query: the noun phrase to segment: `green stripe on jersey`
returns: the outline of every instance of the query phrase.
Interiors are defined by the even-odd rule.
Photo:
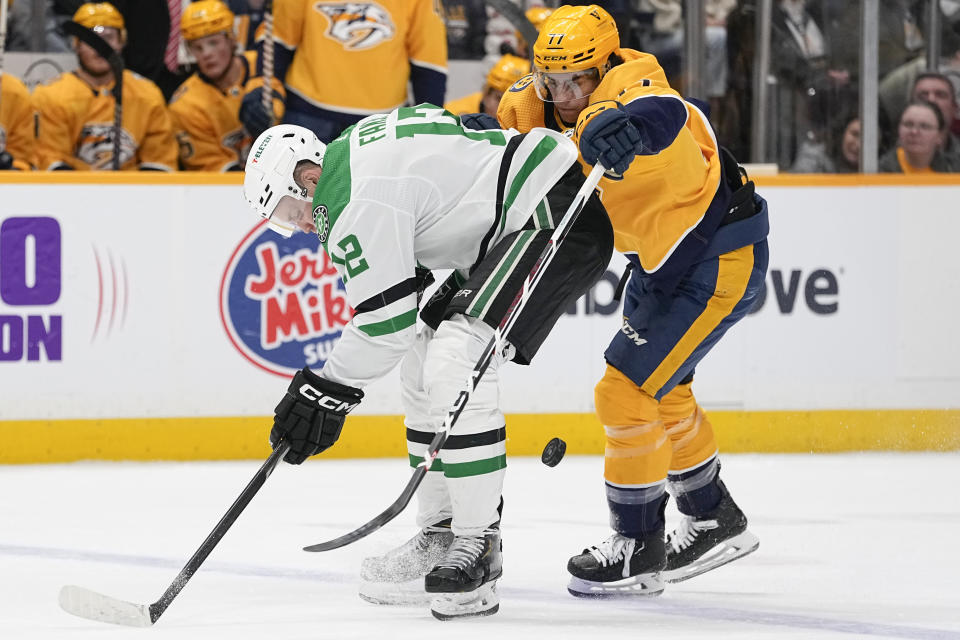
[[[493,299],[519,258],[526,250],[530,243],[536,235],[538,231],[528,230],[519,232],[506,254],[497,267],[495,271],[487,281],[486,285],[468,309],[467,314],[473,317],[482,318],[489,303]]]
[[[495,146],[506,146],[506,138],[502,131],[495,130],[483,131],[466,131],[460,125],[452,123],[418,123],[416,124],[405,124],[396,126],[396,135],[397,139],[412,137],[422,134],[433,135],[455,135],[478,141],[486,141]]]
[[[370,336],[375,337],[397,332],[415,324],[417,315],[417,309],[413,309],[404,313],[389,319],[383,321],[362,325],[358,325],[358,329]]]
[[[550,218],[547,211],[546,200],[541,200],[538,204],[535,213],[535,228],[540,229],[551,229]]]
[[[504,202],[503,209],[504,214],[508,212],[526,181],[533,172],[543,161],[558,145],[557,140],[551,137],[547,137],[542,139],[527,157],[511,184],[507,197]],[[500,232],[504,228],[507,216],[503,215],[501,221]]]
[[[448,478],[459,478],[484,475],[506,468],[506,455],[502,454],[491,458],[465,463],[444,463],[444,475]]]

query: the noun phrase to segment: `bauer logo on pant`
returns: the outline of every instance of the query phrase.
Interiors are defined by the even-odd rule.
[[[261,222],[241,241],[226,266],[221,283],[220,298],[221,319],[229,340],[248,361],[265,371],[287,377],[306,366],[321,368],[353,314],[336,271],[314,234],[295,234],[290,238],[282,238]]]

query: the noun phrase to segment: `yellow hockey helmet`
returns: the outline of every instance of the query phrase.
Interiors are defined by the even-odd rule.
[[[122,32],[125,28],[125,24],[122,16],[119,12],[112,4],[104,2],[99,2],[95,3],[87,3],[80,6],[73,16],[73,21],[81,25],[90,29],[94,29],[98,27],[106,27],[118,29]]]
[[[224,2],[217,0],[200,0],[190,4],[185,8],[181,20],[181,33],[184,40],[190,41],[214,34],[224,32],[232,35],[234,31],[234,15]]]
[[[615,22],[608,12],[596,5],[582,6],[572,6],[566,5],[558,8],[548,17],[540,29],[539,36],[534,45],[534,65],[537,70],[546,73],[561,73],[598,68],[601,78],[605,71],[605,65],[611,53],[619,47],[619,36]]]
[[[487,74],[485,84],[485,88],[491,88],[504,92],[518,80],[522,77],[530,73],[530,64],[528,60],[511,54],[505,54],[497,61]]]
[[[545,20],[551,15],[554,10],[550,7],[532,7],[525,12],[525,16],[535,29],[539,32]],[[515,34],[518,42],[519,51],[527,55],[529,45],[518,30]]]

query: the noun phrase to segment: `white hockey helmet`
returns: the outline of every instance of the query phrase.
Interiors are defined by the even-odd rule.
[[[283,124],[266,129],[254,142],[246,162],[243,190],[244,198],[252,208],[265,218],[272,229],[287,237],[291,236],[299,227],[297,223],[305,214],[309,216],[312,199],[304,188],[298,186],[294,180],[294,169],[300,161],[308,160],[322,166],[326,146],[309,129],[295,125]]]

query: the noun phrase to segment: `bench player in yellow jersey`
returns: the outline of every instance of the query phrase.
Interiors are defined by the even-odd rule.
[[[605,351],[607,370],[595,389],[596,413],[606,432],[605,485],[613,536],[569,559],[570,591],[575,596],[657,595],[664,583],[688,579],[751,552],[760,544],[719,477],[718,449],[710,423],[690,391],[695,366],[725,332],[749,311],[762,287],[768,261],[766,204],[742,178],[736,161],[719,146],[707,117],[694,101],[682,98],[668,83],[654,56],[621,47],[613,18],[598,6],[559,7],[544,23],[534,47],[534,73],[515,84],[505,95],[497,112],[501,125],[527,131],[538,125],[571,132],[587,169],[599,159],[610,170],[598,186],[614,227],[616,248],[627,256],[634,268],[626,285],[622,327]],[[678,528],[665,537],[667,491],[674,496],[683,518]]]
[[[74,40],[79,66],[78,70],[62,74],[49,83],[34,89],[33,102],[38,114],[37,152],[40,169],[68,169],[93,170],[110,169],[113,160],[114,116],[115,101],[111,93],[113,76],[108,62],[86,44]],[[153,82],[126,69],[123,73],[122,122],[120,137],[120,167],[124,170],[150,170],[171,171],[177,168],[177,148],[173,134],[171,120],[162,94]],[[82,4],[73,16],[74,21],[95,31],[117,51],[122,49],[126,41],[124,19],[113,5],[103,2]]]
[[[283,82],[286,90],[284,122],[309,128],[324,142],[331,142],[344,129],[369,115],[387,112],[408,103],[408,85],[412,88],[413,100],[409,104],[427,103],[443,105],[446,85],[447,48],[445,27],[439,0],[388,0],[349,2],[306,0],[283,0],[273,4],[274,48],[274,75]],[[261,132],[253,130],[259,123],[264,131],[273,119],[262,108],[262,86],[246,93],[241,110],[241,120],[254,137]],[[262,38],[257,73],[262,73],[263,45]]]
[[[487,73],[482,90],[444,104],[444,108],[448,111],[459,116],[476,113],[483,113],[495,118],[502,95],[518,80],[530,72],[530,64],[528,60],[511,54],[504,54]]]
[[[238,115],[246,83],[254,73],[255,55],[252,51],[249,56],[238,54],[234,27],[235,15],[222,0],[201,0],[187,5],[181,19],[181,32],[187,48],[196,61],[198,70],[181,85],[171,98],[170,107],[180,151],[180,163],[185,170],[221,171],[242,171],[252,138],[244,129]],[[274,111],[282,116],[283,110],[282,100],[274,100]]]
[[[29,91],[20,79],[7,73],[3,73],[0,68],[0,170],[30,170],[36,167],[35,139],[34,134],[34,111]]]

